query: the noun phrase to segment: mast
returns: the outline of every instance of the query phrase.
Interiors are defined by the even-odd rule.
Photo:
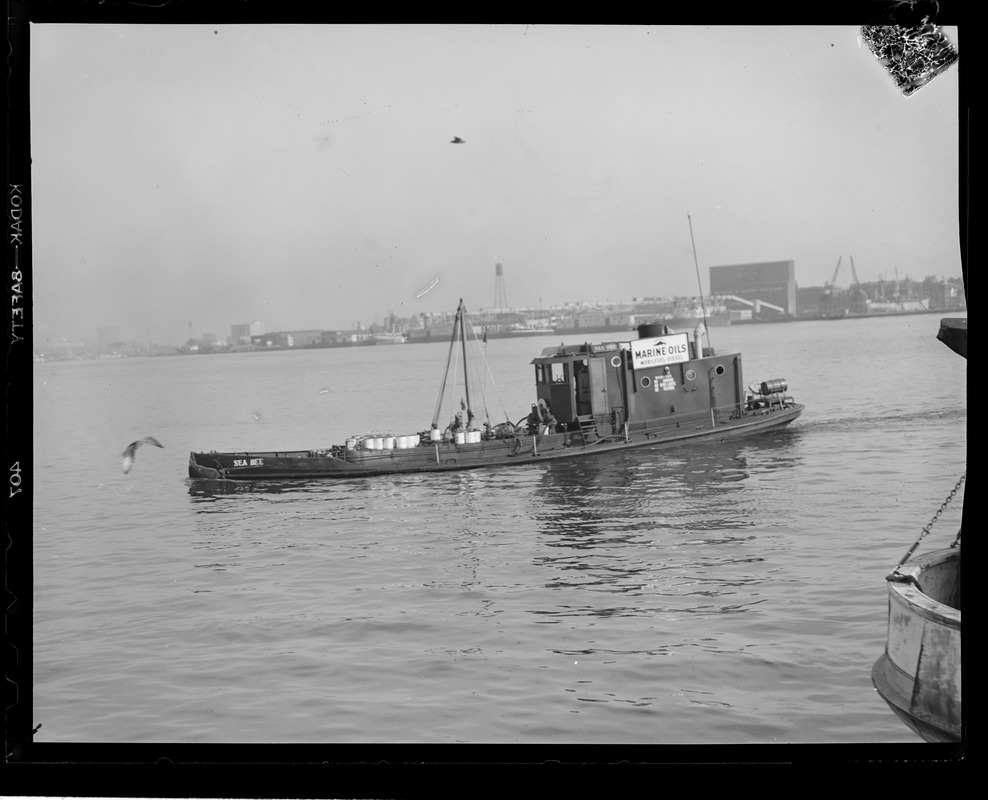
[[[436,406],[432,423],[433,428],[438,427],[439,418],[442,402],[445,392],[449,371],[453,358],[455,344],[460,331],[460,324],[463,311],[463,303],[461,298],[454,320],[452,333],[448,355],[444,374]]]
[[[707,317],[702,290],[702,285],[696,252],[695,243],[690,215],[687,214],[690,231],[692,247],[698,284],[698,289],[700,293],[701,308],[703,316],[704,327],[707,337],[708,345],[709,343],[709,329],[707,323]],[[700,349],[699,355],[702,355],[702,349]],[[697,348],[702,348],[698,344]]]
[[[462,346],[462,353],[464,373],[465,398],[467,407],[467,427],[471,424],[474,416],[470,400],[468,367],[466,346],[467,347],[465,328],[465,309],[464,310],[462,298],[457,312],[458,316]]]

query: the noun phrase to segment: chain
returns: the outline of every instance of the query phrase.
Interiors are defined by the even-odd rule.
[[[933,526],[961,488],[966,478],[966,472],[959,479],[940,507],[935,513],[928,524],[923,528],[920,536],[901,560],[893,572],[893,574],[910,558],[924,537],[929,534]],[[957,537],[951,547],[956,546],[960,539],[961,533],[959,530]]]

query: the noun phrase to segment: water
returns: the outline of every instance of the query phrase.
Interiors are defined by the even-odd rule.
[[[713,347],[744,352],[745,381],[784,377],[806,412],[791,428],[763,438],[673,450],[647,450],[489,471],[256,487],[228,493],[202,492],[185,479],[190,449],[319,448],[374,429],[410,433],[429,426],[447,347],[430,345],[35,364],[34,715],[38,742],[656,744],[889,743],[918,741],[873,690],[869,672],[885,643],[886,576],[927,524],[965,469],[965,362],[935,339],[939,316],[917,316],[712,329]],[[483,397],[504,401],[510,418],[525,416],[534,395],[530,359],[555,338],[490,341],[486,354],[497,383],[487,382]],[[926,540],[942,547],[960,527],[960,496]],[[131,474],[122,475],[120,453],[129,441],[153,434],[166,448],[141,447]]]

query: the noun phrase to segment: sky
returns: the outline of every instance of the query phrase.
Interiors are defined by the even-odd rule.
[[[690,224],[704,293],[710,266],[793,259],[799,286],[823,286],[843,257],[837,285],[849,286],[851,257],[860,280],[961,276],[958,207],[958,62],[910,97],[903,95],[852,26],[252,25],[121,25],[34,23],[31,27],[31,96],[35,341],[94,339],[97,327],[117,327],[123,339],[175,343],[206,333],[228,336],[231,325],[259,320],[267,330],[342,329],[431,312],[452,312],[462,297],[470,311],[495,308],[495,264],[502,264],[507,305],[518,308],[699,294]],[[960,53],[956,26],[942,29]]]

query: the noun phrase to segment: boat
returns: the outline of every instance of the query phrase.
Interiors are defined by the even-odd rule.
[[[407,342],[408,338],[406,334],[399,332],[375,332],[370,336],[371,341],[376,344],[402,344]]]
[[[535,321],[525,324],[520,323],[512,326],[508,331],[509,336],[551,335],[557,333],[549,323],[542,321]]]
[[[502,422],[478,421],[471,400],[467,366],[468,329],[478,350],[484,351],[461,300],[456,312],[443,381],[431,426],[416,432],[375,432],[349,437],[344,443],[310,450],[215,452],[190,452],[189,478],[209,480],[349,479],[378,475],[451,471],[539,463],[555,459],[585,457],[632,448],[679,445],[767,433],[791,424],[804,409],[792,399],[786,379],[772,379],[744,386],[740,353],[720,354],[702,344],[706,330],[700,325],[693,332],[670,333],[664,325],[647,323],[629,331],[626,340],[550,347],[533,359],[536,398],[528,413],[513,423],[506,413]],[[462,349],[464,387],[459,404],[449,403],[446,418],[442,412],[451,365],[458,366]]]
[[[629,314],[623,319],[598,325],[576,325],[572,324],[556,325],[544,332],[563,336],[578,336],[592,334],[612,334],[627,331],[630,325],[634,325],[637,315],[648,319],[653,324],[663,324],[671,331],[689,332],[702,322],[706,328],[717,327],[726,327],[732,324],[730,317],[717,313],[713,313],[704,318],[700,316],[681,316],[649,314],[643,315]]]
[[[872,667],[872,684],[894,713],[926,742],[958,743],[963,741],[964,729],[961,698],[961,530],[949,546],[912,558],[918,546],[964,483],[966,472],[901,561],[887,577],[888,615],[885,650]],[[937,337],[960,356],[967,357],[967,319],[943,319]]]

